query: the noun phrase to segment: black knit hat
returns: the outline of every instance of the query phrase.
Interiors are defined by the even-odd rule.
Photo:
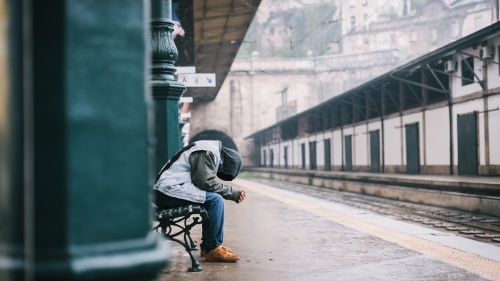
[[[221,157],[222,163],[218,169],[217,176],[221,179],[227,181],[231,181],[236,178],[240,171],[242,166],[242,159],[239,153],[232,149],[225,147],[221,147]]]

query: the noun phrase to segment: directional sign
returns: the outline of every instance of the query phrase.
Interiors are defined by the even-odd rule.
[[[178,74],[178,82],[182,83],[183,84],[187,87],[215,87],[216,85],[215,77],[215,73],[197,73],[193,74]]]

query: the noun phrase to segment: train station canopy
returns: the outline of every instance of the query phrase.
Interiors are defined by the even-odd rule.
[[[194,102],[214,100],[228,73],[249,26],[253,19],[261,0],[194,0],[193,5],[194,37],[194,50],[196,73],[216,73],[216,87],[189,88],[185,96],[193,96]]]

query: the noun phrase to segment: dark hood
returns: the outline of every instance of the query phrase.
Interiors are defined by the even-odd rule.
[[[226,147],[222,147],[221,152],[221,157],[222,163],[219,168],[217,175],[220,179],[227,181],[231,181],[236,178],[240,171],[242,166],[242,159],[239,153],[232,149]]]

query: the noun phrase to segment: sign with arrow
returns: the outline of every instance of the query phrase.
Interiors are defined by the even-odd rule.
[[[179,82],[183,84],[187,87],[215,87],[216,85],[215,77],[215,73],[185,73],[181,74],[178,74],[178,82]]]

